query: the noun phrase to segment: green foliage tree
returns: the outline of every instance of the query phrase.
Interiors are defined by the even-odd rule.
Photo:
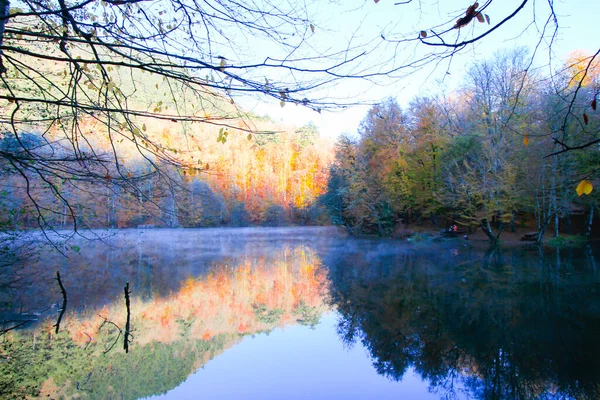
[[[403,111],[392,99],[371,108],[361,125],[359,138],[355,143],[344,138],[339,140],[335,167],[330,175],[328,200],[330,214],[344,216],[346,223],[358,230],[389,233],[394,225],[429,219],[439,228],[440,217],[471,230],[481,229],[493,244],[497,243],[506,228],[514,230],[535,216],[539,242],[543,241],[543,233],[553,224],[556,237],[560,230],[570,234],[571,215],[586,210],[590,233],[595,203],[593,180],[597,175],[596,153],[589,145],[575,151],[565,151],[562,140],[590,143],[596,133],[598,118],[586,98],[594,98],[596,87],[592,79],[585,88],[572,87],[568,64],[564,69],[566,77],[557,74],[554,87],[545,86],[546,78],[527,73],[528,51],[519,47],[515,50],[498,52],[488,60],[480,60],[471,66],[466,80],[457,92],[443,98],[417,98]],[[394,211],[390,215],[380,211],[386,203]],[[574,190],[580,180],[580,195]],[[575,116],[585,114],[585,121]],[[575,102],[576,90],[580,97]]]

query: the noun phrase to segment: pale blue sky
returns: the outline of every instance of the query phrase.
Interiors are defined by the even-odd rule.
[[[444,61],[436,67],[432,64],[405,77],[378,80],[376,84],[352,80],[342,81],[328,90],[317,93],[318,96],[333,97],[359,102],[374,102],[393,95],[405,106],[415,95],[439,92],[441,86],[451,90],[462,82],[466,68],[475,60],[488,57],[498,50],[524,46],[533,50],[540,37],[540,30],[549,14],[548,0],[531,0],[519,15],[475,45],[455,56],[450,66]],[[395,39],[394,32],[413,33],[446,20],[472,4],[468,1],[450,0],[420,0],[408,5],[394,5],[398,0],[381,0],[376,5],[373,0],[357,1],[323,2],[311,11],[315,20],[315,32],[308,40],[308,44],[320,49],[330,49],[345,46],[351,38],[353,44],[372,44],[380,41],[381,33],[388,39]],[[559,31],[552,48],[552,61],[555,67],[567,58],[570,52],[579,49],[592,53],[598,50],[600,43],[595,32],[600,19],[600,0],[554,0],[554,8],[558,18]],[[368,106],[359,106],[343,111],[317,113],[299,106],[287,105],[282,109],[277,102],[267,102],[263,99],[251,101],[246,99],[243,104],[259,114],[269,114],[274,120],[301,125],[313,120],[324,136],[335,137],[343,132],[355,132],[360,121],[368,110]],[[431,50],[425,46],[395,47],[395,44],[379,44],[373,55],[365,60],[361,67],[370,68],[380,63],[382,67],[411,61],[423,51]],[[490,16],[492,23],[502,19],[523,0],[496,0],[486,11]],[[549,74],[548,66],[550,57],[546,40],[541,46],[534,62],[545,74]],[[474,22],[465,29],[478,34],[483,32],[487,25]]]

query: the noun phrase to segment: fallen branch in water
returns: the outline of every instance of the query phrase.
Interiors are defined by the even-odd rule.
[[[66,310],[67,302],[67,294],[65,289],[61,280],[59,271],[57,271],[56,276],[56,278],[59,284],[62,293],[63,299],[63,304],[61,308],[61,311],[57,320],[57,322],[54,326],[56,327],[55,333],[58,334],[61,321],[63,317]]]
[[[126,305],[127,317],[125,330],[124,337],[124,349],[127,354],[129,349],[130,326],[130,310],[129,283],[127,282],[125,287],[124,288],[125,301]]]

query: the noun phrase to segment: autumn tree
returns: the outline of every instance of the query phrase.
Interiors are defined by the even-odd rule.
[[[220,1],[198,2],[194,0],[156,1],[150,6],[137,0],[97,2],[33,1],[25,0],[12,4],[5,0],[0,8],[0,56],[2,139],[16,144],[18,148],[4,146],[0,152],[7,173],[20,178],[40,228],[53,228],[55,224],[48,214],[57,214],[59,221],[67,219],[78,229],[79,213],[66,194],[68,190],[77,191],[84,182],[104,186],[106,191],[150,202],[144,182],[157,174],[169,188],[173,200],[174,187],[180,184],[169,171],[204,170],[204,165],[190,164],[181,154],[181,150],[156,136],[158,125],[172,120],[177,126],[169,135],[189,136],[192,123],[217,126],[220,140],[225,139],[230,128],[254,133],[261,130],[249,122],[245,112],[237,106],[236,98],[249,93],[276,99],[282,104],[297,104],[320,111],[338,105],[326,99],[311,98],[312,91],[345,76],[361,77],[363,73],[350,73],[346,66],[364,55],[357,49],[325,54],[318,50],[312,51],[308,41],[315,31],[313,16],[305,4],[275,4],[268,0],[250,5]],[[56,200],[57,207],[46,207],[32,187],[39,180]],[[254,37],[257,42],[268,46],[268,53],[255,51],[251,54],[241,45],[243,37]],[[24,142],[27,132],[38,132],[42,142],[32,149]],[[134,153],[137,158],[136,165],[126,161]],[[176,212],[176,207],[171,205],[166,211]],[[242,127],[236,123],[240,120],[246,121]],[[165,204],[154,202],[160,208]]]
[[[352,210],[356,219],[361,218],[365,227],[372,226],[381,234],[389,233],[393,225],[394,212],[386,192],[385,181],[407,141],[405,133],[405,116],[402,110],[395,100],[389,99],[372,107],[359,126],[360,141],[357,145],[357,169],[361,179],[351,180],[351,190],[354,195]]]
[[[558,16],[551,3],[538,10],[530,0],[519,1],[500,10],[498,0],[467,4],[460,11],[444,9],[442,20],[427,21],[417,30],[400,31],[403,25],[362,40],[324,48],[318,44],[319,24],[312,3],[281,3],[265,0],[249,5],[216,0],[205,2],[182,0],[143,2],[137,0],[117,1],[14,1],[3,0],[0,9],[0,112],[3,125],[2,139],[18,142],[19,150],[0,150],[0,155],[11,177],[19,179],[39,227],[54,227],[57,221],[72,224],[76,231],[82,221],[78,207],[69,200],[69,194],[86,189],[81,186],[93,183],[106,197],[127,195],[143,202],[145,207],[164,207],[176,222],[175,193],[182,181],[172,179],[186,171],[204,172],[206,166],[190,161],[174,143],[173,136],[190,137],[194,125],[212,126],[221,143],[233,129],[253,133],[261,130],[248,119],[238,100],[247,94],[279,101],[281,105],[295,104],[319,111],[358,101],[329,98],[315,92],[343,78],[394,79],[427,66],[441,65],[472,45],[484,41],[496,31],[507,29],[517,16],[532,10],[534,17],[546,21],[543,29],[558,29]],[[164,194],[172,202],[154,201],[146,188],[158,180],[169,188]],[[597,54],[586,60],[575,86],[582,86]],[[28,148],[22,137],[34,131],[43,140],[38,147]],[[55,200],[53,207],[42,205],[36,186],[43,187]],[[414,59],[401,59],[403,45],[416,48]],[[177,124],[164,139],[160,136],[161,123]],[[398,2],[398,9],[420,6],[420,2]],[[369,188],[371,197],[378,198],[380,189]],[[387,213],[376,200],[379,216]],[[574,147],[564,141],[564,151]],[[136,163],[126,161],[135,154]],[[572,98],[579,98],[580,91],[575,91]],[[300,181],[296,188],[308,185]]]
[[[489,59],[477,61],[469,69],[469,74],[459,89],[443,97],[433,98],[420,97],[412,101],[404,112],[393,100],[372,107],[361,126],[360,135],[354,142],[343,137],[338,143],[335,163],[330,175],[329,191],[325,197],[331,217],[362,231],[381,231],[376,213],[378,204],[389,204],[393,211],[389,216],[388,226],[414,221],[420,224],[427,217],[438,227],[440,216],[469,230],[481,229],[493,244],[498,242],[504,230],[527,225],[535,217],[540,243],[545,231],[553,224],[555,237],[560,231],[571,233],[570,216],[586,208],[590,228],[596,203],[592,185],[597,173],[595,150],[589,145],[575,151],[564,151],[560,138],[589,141],[597,128],[597,116],[587,100],[595,95],[590,92],[584,96],[586,86],[579,88],[580,99],[572,103],[574,89],[569,89],[572,75],[548,77],[527,73],[528,52],[520,49],[499,52]],[[571,63],[563,71],[573,71]]]

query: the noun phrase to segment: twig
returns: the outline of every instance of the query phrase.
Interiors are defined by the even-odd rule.
[[[18,324],[9,328],[4,329],[0,330],[0,336],[10,331],[18,328],[34,320],[25,320]]]
[[[87,332],[83,332],[88,338],[88,340],[84,348],[85,351],[89,345],[92,341],[93,339]]]

